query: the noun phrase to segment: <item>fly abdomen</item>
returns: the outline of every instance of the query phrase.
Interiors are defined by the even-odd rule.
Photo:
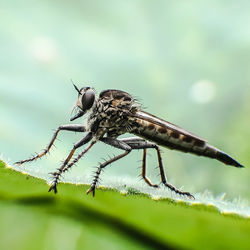
[[[137,128],[133,132],[133,133],[150,141],[152,141],[159,145],[164,146],[170,149],[178,150],[183,152],[197,154],[195,155],[203,156],[216,159],[228,165],[231,165],[237,167],[244,167],[236,161],[231,157],[225,153],[214,147],[208,144],[205,140],[186,131],[185,131],[178,127],[165,121],[153,116],[150,117],[150,114],[146,113],[144,117],[144,113],[140,112],[140,116],[135,120],[133,126]]]
[[[197,154],[201,154],[202,151],[205,144],[205,142],[201,141],[196,141],[189,136],[186,136],[176,131],[170,129],[166,127],[146,121],[142,119],[136,119],[136,120],[132,126],[137,128],[132,132],[135,134],[146,139],[154,142],[158,144],[159,145],[178,150],[185,152],[197,152]]]
[[[224,152],[208,144],[207,143],[204,152],[205,153],[201,155],[203,155],[212,158],[214,158],[228,165],[234,166],[240,168],[244,167],[241,164],[235,160],[230,156]]]

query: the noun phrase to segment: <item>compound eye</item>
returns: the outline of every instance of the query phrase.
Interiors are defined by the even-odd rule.
[[[93,105],[95,98],[95,94],[93,90],[92,89],[89,89],[83,94],[82,99],[82,110],[85,111],[91,108]]]

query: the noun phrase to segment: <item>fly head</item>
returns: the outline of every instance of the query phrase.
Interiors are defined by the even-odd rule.
[[[83,87],[80,89],[75,85],[73,83],[74,87],[78,93],[78,99],[76,104],[79,109],[76,115],[71,118],[70,121],[72,121],[82,116],[90,109],[91,109],[94,103],[95,99],[95,93],[93,89],[89,87]]]

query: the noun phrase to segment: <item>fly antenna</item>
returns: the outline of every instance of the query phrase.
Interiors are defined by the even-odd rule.
[[[72,79],[70,79],[74,87],[79,94],[80,96],[81,93],[77,86],[75,85]]]

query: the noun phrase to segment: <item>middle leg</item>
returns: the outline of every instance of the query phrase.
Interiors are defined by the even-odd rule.
[[[156,184],[152,184],[149,178],[147,177],[146,176],[146,154],[147,150],[146,152],[147,149],[145,148],[143,149],[143,153],[142,168],[142,177],[147,184],[152,187],[158,188],[159,186]]]
[[[158,188],[160,186],[152,183],[150,179],[146,176],[146,159],[147,149],[150,148],[155,148],[156,146],[156,144],[149,142],[141,138],[137,137],[132,137],[130,138],[125,138],[120,140],[124,142],[125,142],[133,149],[143,149],[142,167],[142,174],[141,172],[142,177],[147,184],[152,187]],[[159,157],[158,160],[159,162]]]
[[[128,144],[117,139],[112,138],[108,137],[104,137],[106,138],[101,138],[100,141],[120,149],[125,150],[125,152],[117,156],[116,156],[105,162],[100,165],[95,173],[95,175],[92,183],[90,187],[87,191],[86,193],[89,194],[91,191],[94,197],[95,194],[95,189],[98,183],[99,177],[103,168],[104,168],[108,165],[124,157],[131,152],[132,149],[131,148]]]

